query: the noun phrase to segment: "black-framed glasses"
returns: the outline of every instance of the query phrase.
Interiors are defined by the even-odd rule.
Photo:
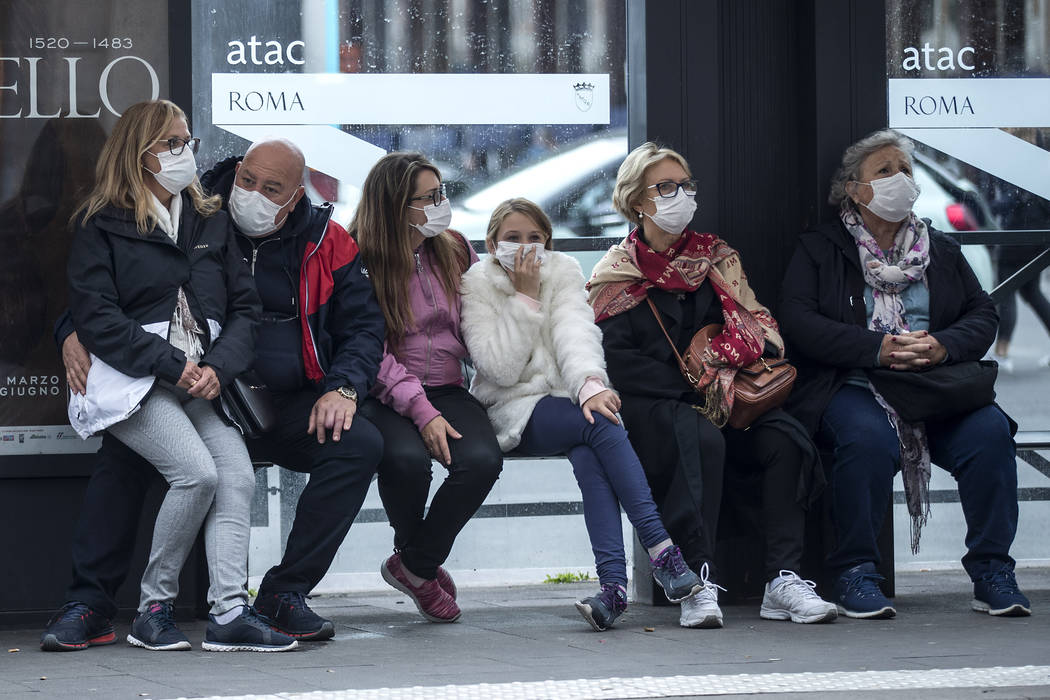
[[[428,200],[435,206],[439,205],[446,197],[446,190],[443,182],[439,187],[432,190],[423,195],[409,198],[409,203]]]
[[[679,182],[667,181],[661,182],[648,186],[647,189],[656,189],[659,196],[665,198],[671,198],[675,197],[679,188],[683,189],[688,196],[695,196],[698,182],[694,179],[688,179]]]
[[[161,142],[166,144],[170,152],[173,156],[180,156],[188,145],[192,153],[197,154],[200,141],[200,137],[192,137],[189,139],[183,139],[179,137],[174,137],[167,139],[158,139],[154,142]]]

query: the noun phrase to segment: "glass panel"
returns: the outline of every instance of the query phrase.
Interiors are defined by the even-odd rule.
[[[510,196],[530,197],[552,217],[557,238],[574,239],[576,247],[603,249],[627,232],[627,224],[613,214],[609,197],[619,163],[626,154],[626,30],[624,0],[512,0],[495,4],[476,0],[304,0],[300,2],[258,2],[247,0],[198,0],[193,3],[195,133],[203,138],[199,160],[203,165],[242,153],[252,135],[270,131],[299,141],[294,116],[281,115],[282,125],[251,129],[215,125],[218,104],[213,106],[213,73],[373,74],[418,76],[432,74],[464,76],[485,75],[577,74],[607,76],[608,118],[586,123],[558,123],[556,108],[551,119],[516,123],[508,114],[541,112],[546,93],[525,91],[496,99],[485,85],[466,89],[467,104],[481,122],[489,112],[500,113],[499,123],[427,123],[454,107],[443,92],[422,100],[420,92],[385,80],[351,97],[333,88],[331,100],[340,100],[337,125],[318,125],[354,138],[321,132],[322,150],[354,149],[360,142],[384,150],[420,150],[440,167],[454,210],[452,226],[475,240],[482,239],[493,207]],[[367,167],[353,167],[375,159],[374,150],[324,165],[307,150],[310,198],[336,203],[336,219],[345,224],[351,219]],[[393,100],[399,123],[363,123],[355,117],[369,101]],[[576,106],[583,112],[602,98],[603,86],[579,80]],[[245,29],[244,16],[252,16],[251,31]]]
[[[63,452],[94,452],[98,440],[82,441],[67,425],[65,375],[52,334],[53,323],[67,305],[66,262],[72,235],[69,218],[93,185],[95,163],[107,135],[122,111],[132,103],[169,94],[167,4],[164,0],[99,0],[87,6],[62,0],[6,0],[0,4],[0,178],[0,336],[0,455]]]

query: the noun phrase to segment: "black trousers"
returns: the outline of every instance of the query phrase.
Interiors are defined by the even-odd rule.
[[[761,508],[761,525],[765,547],[764,566],[765,580],[769,581],[777,577],[781,568],[800,573],[805,532],[806,510],[796,495],[802,461],[802,452],[790,435],[760,423],[745,431],[726,427],[723,431],[726,441],[727,457],[733,469],[759,475]],[[734,494],[728,493],[723,495],[732,502]]]
[[[293,470],[311,474],[299,502],[283,560],[266,574],[259,593],[289,590],[307,594],[324,576],[349,528],[360,509],[382,453],[383,437],[360,412],[338,443],[329,439],[322,445],[306,432],[309,413],[318,395],[313,389],[279,395],[276,402],[280,416],[280,426],[265,438],[248,443],[253,459],[271,461]],[[143,500],[155,471],[151,465],[107,433],[104,438],[97,467],[90,478],[72,544],[73,580],[65,598],[82,602],[110,619],[116,614],[115,594],[127,577]]]
[[[484,408],[465,388],[453,386],[426,387],[426,397],[463,438],[448,440],[452,462],[447,468],[449,473],[426,511],[426,504],[432,479],[432,462],[419,431],[411,421],[378,402],[366,402],[361,411],[376,425],[384,437],[384,454],[378,470],[379,493],[394,531],[395,548],[401,552],[403,564],[412,572],[425,579],[435,579],[437,569],[447,558],[458,534],[482,504],[502,470],[503,456]]]

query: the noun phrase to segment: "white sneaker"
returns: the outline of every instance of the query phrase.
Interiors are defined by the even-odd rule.
[[[704,562],[699,573],[703,588],[697,593],[684,599],[681,603],[680,626],[690,628],[702,628],[706,629],[723,627],[723,616],[718,604],[718,589],[725,590],[716,584],[708,580],[709,569],[708,564]]]
[[[1014,372],[1014,365],[1012,359],[1007,356],[1001,356],[997,354],[992,354],[991,358],[997,362],[999,370],[1010,375]]]
[[[837,618],[837,605],[823,600],[815,591],[816,585],[813,581],[801,579],[795,572],[781,569],[779,577],[766,585],[760,612],[761,618],[772,620],[790,620],[797,623],[812,623],[831,622]]]

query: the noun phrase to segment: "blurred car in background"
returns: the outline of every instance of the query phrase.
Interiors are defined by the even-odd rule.
[[[608,236],[622,236],[627,234],[627,224],[612,207],[612,195],[617,169],[627,153],[627,134],[622,130],[615,131],[575,143],[542,160],[526,166],[494,182],[452,201],[453,216],[451,227],[473,240],[484,239],[490,215],[497,205],[509,198],[524,197],[538,204],[551,218],[554,238]]]
[[[921,190],[913,209],[918,216],[929,219],[934,228],[947,233],[980,230],[997,230],[999,226],[985,197],[972,182],[952,172],[924,154],[917,152],[913,154],[914,166],[914,179]],[[995,269],[988,248],[983,245],[964,245],[962,250],[983,288],[990,292],[996,284]]]

